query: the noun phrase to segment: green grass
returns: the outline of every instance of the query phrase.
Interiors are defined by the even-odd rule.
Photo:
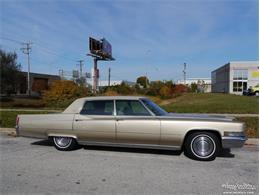
[[[258,114],[259,110],[258,111],[259,99],[256,97],[240,96],[236,95],[224,94],[214,94],[210,93],[200,94],[192,93],[188,93],[171,100],[169,104],[162,105],[163,108],[169,112],[186,113],[237,113],[242,114],[249,113],[254,114],[252,113]]]
[[[0,99],[0,108],[32,108],[44,108],[45,106],[44,102],[40,99],[32,98],[6,98],[5,102],[4,100],[1,101]]]
[[[33,112],[27,111],[1,111],[0,116],[0,127],[4,127],[11,128],[15,127],[16,120],[16,116],[19,114],[46,114],[51,112],[43,111],[31,111]]]

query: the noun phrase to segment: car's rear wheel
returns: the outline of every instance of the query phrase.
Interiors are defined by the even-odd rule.
[[[69,151],[75,149],[77,145],[77,141],[73,138],[69,137],[52,137],[53,142],[56,149],[58,150],[65,151]]]
[[[209,132],[194,132],[189,135],[185,141],[185,154],[189,157],[193,159],[198,160],[207,161],[214,160],[219,152],[220,148],[220,141],[218,137],[213,133]]]

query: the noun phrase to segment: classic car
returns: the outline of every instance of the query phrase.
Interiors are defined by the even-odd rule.
[[[192,114],[184,114],[168,113],[146,97],[120,96],[107,96],[105,97],[90,97],[77,99],[66,109],[62,113],[54,114],[38,114],[18,115],[16,125],[17,135],[46,139],[48,138],[52,140],[55,147],[59,150],[72,150],[78,145],[96,145],[147,148],[151,148],[175,150],[183,150],[188,157],[198,160],[213,160],[222,148],[242,147],[246,139],[244,132],[244,124],[230,117],[210,116],[202,114],[198,115]]]

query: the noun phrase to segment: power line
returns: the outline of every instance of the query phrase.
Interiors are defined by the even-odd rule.
[[[17,40],[4,37],[0,37],[0,39],[6,40],[20,44],[24,43],[23,42],[17,41]]]
[[[71,58],[67,57],[69,56],[59,54],[53,51],[51,51],[51,50],[44,47],[37,43],[34,43],[35,46],[41,49],[41,51],[49,54],[54,55],[61,58],[65,58],[69,60],[74,62],[75,60]],[[13,39],[12,39],[5,37],[0,37],[0,39],[6,40],[19,44],[23,44],[24,42]]]
[[[69,56],[59,54],[42,46],[38,45],[40,44],[34,44],[39,48],[43,50],[41,51],[49,54],[54,55],[61,58],[67,58],[69,60],[74,62],[75,60],[71,58],[67,57]]]

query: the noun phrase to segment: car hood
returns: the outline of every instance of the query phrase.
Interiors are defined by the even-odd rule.
[[[228,121],[232,121],[236,118],[232,117],[222,116],[219,115],[199,114],[177,113],[169,113],[168,115],[164,116],[162,116],[162,118],[167,119],[173,119],[194,120],[198,120],[215,121],[221,121],[225,122]]]

